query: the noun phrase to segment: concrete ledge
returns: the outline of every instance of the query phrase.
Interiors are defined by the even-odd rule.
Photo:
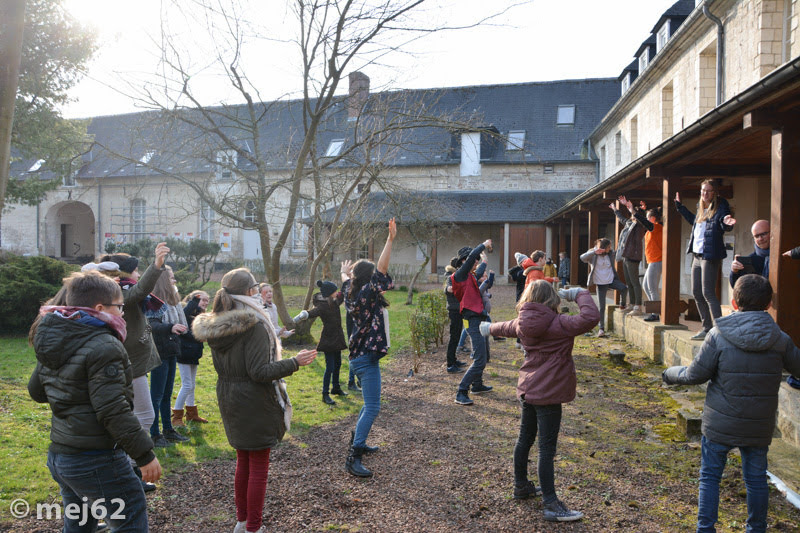
[[[619,305],[606,305],[606,331],[614,331],[615,318],[614,313],[619,309]]]
[[[701,435],[702,417],[702,413],[691,409],[680,409],[677,414],[677,427],[687,439],[696,441],[700,439]]]
[[[779,399],[777,419],[777,428],[780,432],[782,440],[788,444],[800,448],[800,390],[792,388],[784,380],[781,385],[779,391]]]
[[[697,354],[702,345],[701,341],[690,340],[694,332],[676,329],[663,332],[662,351],[662,362],[666,367],[673,366],[688,366]]]
[[[663,337],[665,332],[674,330],[681,331],[687,330],[687,327],[683,325],[665,325],[658,322],[649,322],[645,321],[643,316],[633,316],[625,315],[624,320],[624,325],[625,339],[629,342],[645,352],[653,361],[658,363],[662,362],[663,352]]]

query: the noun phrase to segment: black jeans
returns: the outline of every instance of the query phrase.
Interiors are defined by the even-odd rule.
[[[562,404],[544,405],[532,405],[523,401],[519,436],[514,449],[514,468],[515,486],[522,487],[528,482],[528,467],[529,453],[537,435],[537,429],[539,434],[538,453],[538,475],[544,502],[549,502],[556,498],[554,483],[554,459],[562,414]]]
[[[448,367],[455,366],[457,359],[456,351],[463,327],[463,320],[460,311],[448,310],[448,313],[450,321],[450,337],[446,354]]]
[[[323,379],[323,393],[327,394],[329,390],[329,386],[332,380],[332,390],[337,391],[341,389],[339,379],[341,363],[341,351],[324,351],[326,366]]]

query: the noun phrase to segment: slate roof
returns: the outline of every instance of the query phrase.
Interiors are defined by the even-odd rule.
[[[677,23],[671,27],[670,32],[674,33],[677,28],[695,8],[695,0],[679,0],[669,7],[661,16],[651,31],[652,32],[657,32],[666,19],[671,19]]]
[[[390,109],[385,116],[396,116],[411,109],[424,109],[422,114],[455,116],[464,129],[487,128],[506,136],[510,130],[525,130],[525,150],[506,150],[506,142],[496,138],[494,153],[481,162],[485,164],[557,162],[579,161],[586,158],[585,140],[616,100],[619,92],[616,78],[604,78],[371,93],[366,107],[368,111],[384,106]],[[95,179],[116,176],[160,175],[156,170],[121,159],[113,154],[123,154],[132,161],[139,161],[147,152],[154,151],[148,164],[166,171],[185,174],[197,172],[208,173],[214,171],[216,152],[224,148],[214,136],[160,112],[144,112],[91,118],[88,131],[96,143],[85,157],[77,177]],[[266,169],[293,169],[302,138],[303,126],[302,100],[260,103],[257,107],[259,148]],[[404,131],[394,147],[379,154],[383,164],[391,166],[418,166],[459,164],[461,154],[453,140],[461,130],[436,127],[423,120],[417,127]],[[223,131],[239,145],[238,167],[245,172],[255,168],[247,156],[255,150],[252,129],[245,127],[249,119],[245,105],[209,108],[208,113],[216,117]],[[347,104],[344,97],[338,98],[324,120],[317,138],[317,156],[323,156],[331,140],[344,139],[346,143],[353,137],[353,122],[347,121]],[[558,105],[575,105],[575,124],[571,126],[556,126]],[[183,110],[184,116],[207,125],[202,115],[197,110]],[[18,176],[33,164],[21,161],[15,168]],[[339,166],[349,165],[345,160]]]
[[[516,191],[506,192],[484,191],[425,191],[405,192],[391,196],[384,192],[369,193],[368,197],[353,219],[357,222],[383,223],[392,216],[398,217],[398,223],[411,223],[416,221],[466,224],[511,223],[529,223],[542,222],[554,212],[583,191]],[[322,214],[323,222],[332,222],[335,212],[335,207]],[[310,223],[311,219],[305,219],[304,223]],[[413,204],[414,209],[406,209]]]
[[[620,82],[626,74],[631,73],[631,84],[638,76],[638,59],[634,59],[629,65],[624,68],[618,79]]]

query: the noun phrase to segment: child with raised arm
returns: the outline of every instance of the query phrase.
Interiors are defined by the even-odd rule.
[[[715,319],[715,325],[708,333],[697,355],[688,367],[676,366],[666,369],[661,376],[665,383],[686,385],[708,382],[703,412],[697,532],[715,531],[714,526],[718,518],[719,484],[731,448],[739,448],[748,509],[747,532],[762,532],[766,531],[769,490],[767,483],[767,455],[775,427],[779,389],[784,369],[797,376],[800,371],[800,351],[766,311],[770,307],[773,291],[768,279],[755,273],[739,277],[734,287],[732,304],[736,312]]]
[[[572,401],[576,395],[577,379],[572,353],[575,337],[591,330],[600,318],[600,314],[589,292],[582,288],[562,289],[557,293],[550,282],[538,280],[527,286],[517,306],[519,317],[511,321],[491,324],[485,322],[480,325],[482,332],[503,337],[519,337],[525,351],[525,360],[519,371],[517,390],[522,409],[520,432],[514,451],[515,500],[535,496],[538,491],[534,484],[528,480],[528,459],[530,450],[538,434],[539,439],[538,471],[544,506],[544,519],[548,521],[574,521],[584,517],[581,512],[568,509],[557,497],[554,484],[554,460],[562,413],[562,404]],[[569,301],[576,301],[581,309],[578,315],[559,314],[560,296]]]

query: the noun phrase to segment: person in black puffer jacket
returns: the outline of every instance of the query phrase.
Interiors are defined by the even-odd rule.
[[[180,354],[176,358],[181,381],[181,387],[176,398],[172,413],[172,423],[173,427],[185,426],[183,419],[185,407],[186,422],[208,423],[207,419],[200,417],[195,400],[196,377],[200,359],[203,353],[203,343],[196,340],[191,331],[191,327],[195,317],[206,311],[210,299],[208,294],[201,290],[194,290],[182,300],[185,305],[183,312],[189,328],[187,332],[180,336],[181,346]]]
[[[155,481],[161,476],[161,467],[153,452],[153,442],[133,412],[132,367],[122,342],[126,336],[125,322],[122,318],[123,296],[117,282],[96,272],[73,273],[66,281],[60,296],[66,305],[44,305],[31,330],[30,338],[36,352],[37,364],[28,384],[29,395],[37,402],[48,403],[52,412],[48,466],[54,479],[60,486],[64,506],[74,505],[85,509],[86,501],[106,501],[106,521],[116,530],[148,531],[148,523],[144,490],[126,454],[130,455],[141,469],[145,481]],[[65,515],[65,530],[94,530],[98,519],[91,516]],[[113,503],[117,497],[124,503],[124,517],[119,518]]]
[[[699,485],[698,531],[713,531],[718,514],[719,484],[729,451],[736,446],[741,452],[743,476],[747,490],[747,531],[765,531],[769,492],[766,474],[768,449],[775,429],[779,390],[784,369],[796,375],[800,372],[800,351],[766,311],[770,307],[773,291],[767,279],[754,273],[740,277],[734,286],[732,303],[737,312],[717,319],[696,356],[689,367],[675,366],[664,370],[662,377],[667,384],[700,384],[708,381],[702,421],[701,463]]]
[[[460,302],[453,293],[452,288],[452,275],[456,270],[455,264],[458,262],[458,257],[452,257],[450,264],[445,267],[445,283],[444,290],[446,297],[447,307],[450,323],[450,335],[446,355],[447,373],[458,373],[463,371],[463,367],[467,366],[466,363],[462,362],[457,359],[456,351],[463,329],[463,318],[460,311]]]

